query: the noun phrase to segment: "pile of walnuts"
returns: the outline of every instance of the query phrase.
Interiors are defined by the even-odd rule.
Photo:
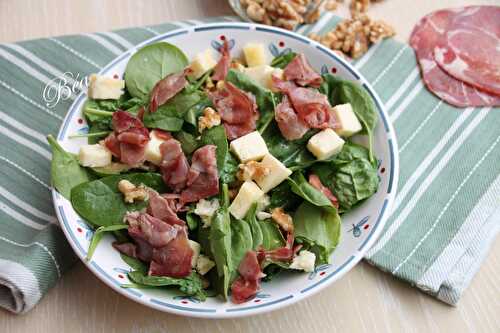
[[[395,35],[395,30],[389,25],[383,21],[370,19],[366,14],[355,13],[352,19],[346,19],[342,21],[332,30],[322,36],[313,33],[308,36],[312,39],[318,41],[325,46],[333,50],[339,51],[348,56],[355,59],[358,58],[366,52],[370,45],[378,42],[383,39]]]
[[[308,8],[319,2],[319,0],[240,0],[241,5],[245,8],[247,14],[250,19],[256,22],[276,26],[290,30],[294,29],[299,25],[303,23],[314,23],[319,19],[320,13],[320,7],[310,13],[306,13]]]

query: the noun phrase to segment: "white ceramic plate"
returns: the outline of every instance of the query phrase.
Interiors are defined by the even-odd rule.
[[[296,302],[317,292],[334,282],[350,270],[363,256],[379,235],[389,214],[396,190],[396,184],[398,177],[398,151],[393,129],[378,97],[366,80],[347,62],[319,44],[289,31],[260,25],[244,23],[215,23],[171,31],[148,40],[123,54],[106,66],[100,73],[110,77],[123,75],[127,62],[132,54],[145,45],[161,41],[167,41],[179,47],[190,57],[210,47],[217,47],[225,37],[232,46],[231,55],[238,55],[241,51],[242,46],[248,42],[262,42],[269,48],[270,56],[279,54],[289,48],[294,51],[304,53],[311,64],[318,72],[333,72],[344,78],[356,81],[366,89],[372,97],[378,109],[379,119],[374,135],[374,149],[379,162],[380,187],[377,193],[359,207],[342,217],[341,241],[331,258],[331,264],[319,266],[314,273],[286,273],[262,285],[262,289],[255,298],[246,303],[238,305],[223,301],[216,297],[210,297],[203,303],[174,291],[166,290],[150,290],[124,289],[119,286],[128,282],[127,275],[129,268],[121,259],[118,252],[111,247],[112,238],[108,237],[103,239],[90,262],[84,261],[91,271],[108,285],[123,295],[143,304],[159,310],[187,316],[217,318],[244,316],[270,311]],[[73,209],[70,202],[53,190],[53,199],[57,214],[67,238],[77,255],[83,260],[86,255],[92,231]],[[76,153],[81,145],[86,144],[86,139],[68,139],[69,135],[79,132],[85,132],[87,128],[81,113],[81,108],[86,99],[86,94],[81,94],[72,105],[58,134],[58,139],[66,150]]]

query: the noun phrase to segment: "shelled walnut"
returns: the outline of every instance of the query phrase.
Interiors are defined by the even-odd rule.
[[[351,19],[346,19],[342,21],[332,30],[322,36],[315,34],[309,34],[310,38],[319,42],[330,49],[340,51],[354,59],[358,58],[365,53],[370,45],[379,41],[384,38],[393,36],[395,33],[394,29],[386,23],[379,20],[373,21],[365,14],[357,14]]]
[[[245,10],[249,18],[260,23],[281,27],[290,30],[294,29],[300,24],[305,23],[314,23],[319,19],[320,13],[320,9],[318,8],[307,14],[308,7],[318,2],[320,0],[240,0],[241,5]]]

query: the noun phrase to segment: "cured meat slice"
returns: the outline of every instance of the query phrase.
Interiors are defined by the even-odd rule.
[[[274,87],[287,95],[299,119],[310,128],[318,128],[322,129],[327,128],[337,128],[338,125],[327,96],[313,89],[298,87],[291,81],[284,81],[273,75],[272,80]]]
[[[229,44],[227,40],[224,40],[223,44],[219,51],[221,53],[221,57],[218,62],[214,68],[214,74],[212,75],[212,79],[216,81],[223,80],[225,79],[229,70],[231,62],[230,51]]]
[[[288,97],[284,95],[282,100],[277,106],[275,112],[275,119],[277,123],[281,133],[287,140],[294,140],[299,139],[309,130],[309,126],[302,121],[295,112],[291,105]]]
[[[229,140],[232,140],[251,132],[256,129],[256,122],[259,117],[259,115],[255,98],[251,93],[245,92],[236,87],[231,82],[226,82],[223,89],[210,94],[209,96],[221,117],[224,126],[226,130],[226,134]]]
[[[423,80],[429,90],[443,100],[452,105],[460,107],[475,106],[491,106],[500,105],[500,98],[496,96],[481,91],[461,81],[454,78],[440,68],[434,59],[433,52],[435,46],[447,28],[452,17],[456,14],[457,10],[441,10],[432,13],[421,19],[412,32],[410,39],[410,44],[415,51],[419,62]]]
[[[215,195],[219,193],[219,179],[217,167],[216,152],[216,145],[206,145],[194,151],[192,158],[192,162],[187,179],[187,187],[181,194],[181,203],[195,202],[208,197]]]
[[[319,191],[323,193],[332,203],[332,205],[336,207],[337,209],[339,208],[339,204],[338,200],[333,194],[328,187],[325,187],[318,176],[314,174],[310,174],[308,179],[310,184]]]
[[[162,276],[166,276],[180,278],[188,276],[192,270],[191,263],[194,252],[189,244],[187,235],[185,229],[179,231],[175,239],[171,240],[166,246],[153,249],[152,260],[150,264],[149,275]]]
[[[319,88],[322,82],[321,76],[316,72],[312,68],[303,54],[299,54],[284,68],[284,76],[286,80],[295,82],[301,86],[306,86],[308,85],[312,87]]]
[[[145,148],[150,139],[149,136],[149,131],[146,129],[141,121],[128,112],[119,110],[113,113],[112,122],[114,133],[111,133],[104,141],[105,146],[109,149],[114,156],[120,159],[121,162],[131,166],[135,166],[145,161],[144,160]]]
[[[162,247],[168,244],[172,239],[176,238],[178,231],[181,230],[178,226],[173,226],[161,220],[146,213],[139,213],[138,216],[136,212],[127,214],[126,218],[129,223],[128,233],[132,236],[138,237],[149,243],[153,247]],[[132,216],[129,214],[135,214]]]
[[[148,214],[165,222],[171,225],[175,225],[186,226],[185,222],[178,217],[176,212],[177,208],[176,199],[170,199],[160,195],[156,191],[150,190],[148,191],[149,199],[148,206],[147,210]]]
[[[454,77],[487,92],[500,96],[500,7],[492,6],[469,6],[454,15],[445,32],[434,49],[434,57],[441,68]]]
[[[179,142],[174,139],[170,139],[160,144],[160,152],[162,156],[162,160],[160,167],[163,179],[166,185],[176,192],[180,192],[186,185],[189,169],[189,165]]]
[[[159,106],[161,106],[178,93],[183,90],[188,83],[186,79],[186,71],[182,71],[182,72],[171,74],[157,82],[153,89],[151,93],[150,100],[149,111],[152,113],[156,112]]]
[[[231,285],[232,301],[237,304],[245,302],[255,295],[260,288],[260,281],[264,275],[261,269],[258,257],[255,251],[248,251],[243,258],[238,267],[238,271],[240,275]]]

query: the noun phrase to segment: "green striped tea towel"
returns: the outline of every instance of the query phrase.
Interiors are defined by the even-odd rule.
[[[388,40],[373,47],[355,65],[367,78],[378,92],[395,125],[400,146],[400,187],[393,214],[388,223],[384,234],[368,255],[368,261],[451,304],[455,303],[478,267],[499,228],[500,209],[493,214],[500,205],[500,111],[487,108],[458,110],[443,103],[424,89],[412,51],[407,45]],[[0,237],[0,305],[16,313],[22,313],[30,310],[76,260],[55,220],[50,193],[49,163],[51,155],[44,136],[49,133],[56,133],[66,112],[76,95],[64,89],[62,96],[54,93],[62,81],[78,88],[78,82],[89,74],[96,72],[118,55],[134,45],[161,33],[198,22],[191,20],[148,27],[127,29],[111,32],[43,39],[0,45]],[[338,20],[327,12],[315,26],[301,27],[300,33],[323,32],[333,27]],[[224,17],[208,19],[203,22],[237,19]]]

